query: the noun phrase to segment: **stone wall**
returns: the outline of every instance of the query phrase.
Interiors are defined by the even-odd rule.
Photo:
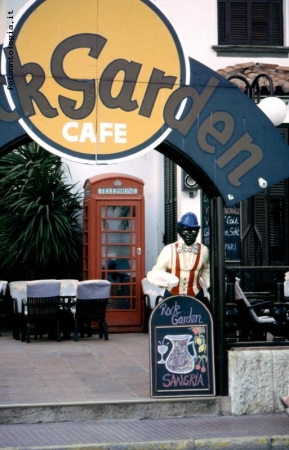
[[[234,349],[229,351],[229,394],[231,398],[231,412],[236,415],[251,414],[268,414],[280,412],[283,410],[278,397],[287,395],[288,391],[289,377],[289,350],[284,348],[274,348],[250,348]]]

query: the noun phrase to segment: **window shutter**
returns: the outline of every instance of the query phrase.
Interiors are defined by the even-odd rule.
[[[281,0],[280,1],[276,0],[278,1],[273,1],[272,8],[272,27],[271,31],[272,37],[272,45],[284,45],[284,43],[283,38],[284,40],[283,31],[283,5]]]
[[[230,14],[229,18],[230,22],[229,27],[229,35],[230,43],[240,44],[244,44],[244,45],[248,43],[248,32],[249,34],[248,25],[248,7],[247,2],[230,2]]]
[[[286,236],[286,201],[287,181],[283,181],[266,190],[266,192],[255,195],[254,202],[254,209],[255,213],[254,228],[251,229],[250,239],[249,264],[256,265],[287,265]],[[256,239],[258,235],[261,239]]]
[[[253,2],[251,6],[251,21],[250,19],[251,27],[251,35],[250,44],[255,45],[267,45],[269,41],[269,21],[270,23],[269,14],[269,6],[267,2]]]
[[[288,207],[289,185],[289,178],[282,181],[261,192],[254,196],[254,217],[252,217],[252,211],[248,210],[242,212],[250,216],[250,221],[255,226],[251,228],[249,249],[247,261],[243,261],[243,265],[287,265],[289,256],[289,212]],[[288,143],[288,128],[278,128],[278,130]],[[258,244],[257,235],[261,237],[261,245]]]
[[[227,15],[226,12],[226,2],[224,1],[219,1],[218,4],[218,41],[219,45],[226,44],[227,40],[226,29],[227,29],[226,20]]]
[[[169,159],[165,157],[164,162],[164,177],[165,205],[165,226],[163,243],[166,245],[175,241],[176,241],[177,237],[176,225],[177,221],[177,173],[176,164]]]
[[[283,9],[282,0],[218,0],[218,31],[219,45],[283,45]]]
[[[285,237],[286,239],[285,225],[286,221],[285,200],[285,182],[282,182],[270,188],[269,209],[269,237],[268,235],[269,249],[268,249],[270,264],[273,265],[286,265],[286,244]]]

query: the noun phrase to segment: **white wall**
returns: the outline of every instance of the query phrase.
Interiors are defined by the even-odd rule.
[[[145,209],[145,230],[146,234],[145,238],[146,246],[146,272],[150,270],[155,263],[156,256],[163,246],[162,242],[164,229],[164,213],[163,190],[164,183],[163,170],[163,156],[156,151],[152,150],[146,154],[124,163],[105,165],[90,165],[73,162],[63,158],[63,162],[65,162],[69,168],[71,175],[71,182],[78,183],[77,187],[82,188],[86,179],[96,175],[114,172],[136,176],[144,181]]]
[[[217,11],[217,0],[211,0],[196,1],[188,0],[178,0],[177,4],[174,0],[153,0],[168,16],[175,27],[183,43],[188,55],[215,70],[241,62],[250,61],[271,63],[284,66],[288,66],[288,55],[285,54],[283,58],[268,57],[264,54],[239,56],[217,56],[217,54],[211,47],[218,44]],[[289,0],[283,0],[284,34],[284,46],[289,46]]]
[[[26,2],[25,0],[0,0],[0,30],[2,35],[1,36],[1,43],[3,42],[4,38],[5,35],[6,37],[6,31],[8,26],[11,22],[12,21],[7,18],[9,11],[13,11],[14,18],[21,8]]]

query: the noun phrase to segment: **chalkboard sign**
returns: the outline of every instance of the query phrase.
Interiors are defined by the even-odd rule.
[[[201,301],[187,295],[180,295],[167,298],[160,302],[153,311],[150,318],[150,357],[151,379],[151,397],[200,396],[215,396],[215,381],[213,335],[213,323],[210,311]]]
[[[225,260],[239,262],[241,254],[240,251],[240,205],[239,203],[234,206],[224,208],[224,215],[225,237]],[[209,200],[207,196],[203,193],[202,210],[202,242],[210,249],[210,239],[209,216]]]

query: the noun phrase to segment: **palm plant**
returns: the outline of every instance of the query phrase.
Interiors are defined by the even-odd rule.
[[[79,277],[81,269],[81,228],[80,224],[81,202],[81,193],[76,190],[75,185],[67,183],[68,170],[59,157],[48,152],[34,142],[14,150],[9,154],[1,158],[0,163],[0,267],[2,279],[17,279],[58,278]]]

